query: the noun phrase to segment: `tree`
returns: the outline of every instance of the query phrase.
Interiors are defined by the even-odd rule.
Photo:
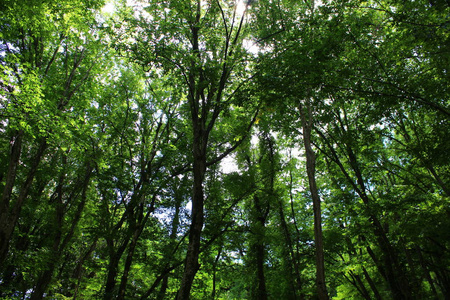
[[[236,148],[245,137],[241,135],[236,138],[237,142],[230,144],[229,148],[215,157],[211,157],[210,151],[212,147],[210,138],[225,112],[233,106],[234,93],[245,79],[245,70],[238,65],[245,60],[245,52],[241,46],[244,35],[244,23],[246,6],[241,16],[237,12],[237,2],[230,8],[225,7],[223,3],[216,1],[207,3],[184,1],[178,3],[158,3],[150,2],[148,9],[152,22],[148,22],[143,14],[137,26],[145,38],[137,38],[138,47],[152,49],[153,53],[145,50],[141,52],[136,51],[135,59],[146,65],[156,64],[162,68],[163,72],[170,74],[179,82],[179,87],[186,98],[184,116],[189,119],[191,131],[193,185],[192,196],[192,212],[184,274],[177,299],[188,299],[193,280],[200,266],[198,260],[200,250],[201,234],[204,223],[204,191],[203,184],[208,166],[218,162]],[[246,123],[251,124],[251,119]]]
[[[92,169],[92,161],[83,158],[89,151],[89,138],[84,136],[90,125],[84,118],[84,111],[90,104],[84,100],[83,95],[89,94],[89,88],[94,81],[102,42],[102,33],[94,28],[96,22],[94,12],[102,3],[98,2],[68,1],[55,4],[44,2],[34,6],[28,1],[18,3],[7,1],[2,10],[2,63],[2,128],[1,137],[7,146],[2,153],[1,163],[2,199],[0,210],[0,259],[3,285],[8,292],[11,281],[23,282],[23,267],[16,264],[35,242],[39,241],[36,248],[41,249],[43,243],[56,257],[54,261],[42,257],[42,263],[28,281],[36,280],[37,286],[33,294],[33,298],[41,298],[51,279],[62,250],[68,246],[85,207]],[[34,208],[44,221],[53,223],[54,229],[47,233],[39,231],[47,224],[33,223],[34,216],[30,213]],[[53,240],[53,245],[47,245],[46,234]],[[23,17],[16,16],[16,11],[22,11]],[[33,200],[43,200],[40,207]],[[65,11],[70,5],[72,10],[69,14]],[[77,144],[70,140],[78,139]],[[86,12],[86,7],[92,10]]]
[[[446,299],[450,278],[449,209],[449,81],[448,72],[449,6],[443,1],[229,1],[111,1],[62,0],[58,2],[2,1],[0,12],[0,151],[0,297],[10,299],[101,299],[151,299],[155,298],[200,299]]]

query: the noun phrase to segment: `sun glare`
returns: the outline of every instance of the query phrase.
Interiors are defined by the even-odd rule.
[[[115,10],[115,5],[113,1],[110,1],[108,2],[103,6],[102,11],[103,13],[112,14]]]
[[[238,17],[239,15],[239,17],[243,15],[246,9],[247,5],[246,6],[246,1],[244,0],[237,0],[236,9],[236,13]]]

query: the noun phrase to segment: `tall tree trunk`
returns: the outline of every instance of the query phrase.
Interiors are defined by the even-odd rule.
[[[206,170],[206,152],[208,136],[209,132],[206,129],[207,108],[202,105],[205,105],[204,87],[201,87],[199,82],[204,80],[202,73],[202,67],[192,60],[188,81],[189,81],[189,92],[188,99],[190,107],[191,118],[193,129],[192,154],[193,154],[193,181],[191,222],[189,234],[189,238],[184,271],[177,297],[178,300],[185,300],[189,299],[190,292],[194,278],[200,266],[198,260],[200,249],[201,234],[204,222],[204,196],[203,183]],[[201,3],[197,0],[195,11],[195,21],[191,24],[192,44],[192,52],[195,57],[201,59],[199,47],[199,35],[201,12]]]
[[[386,278],[390,287],[392,294],[395,299],[411,299],[411,290],[410,285],[406,277],[406,271],[399,261],[398,256],[387,235],[386,231],[375,213],[371,211],[370,203],[370,199],[366,192],[366,188],[364,179],[358,164],[356,156],[351,147],[347,144],[347,152],[351,166],[355,173],[357,183],[355,190],[358,194],[366,207],[372,224],[373,231],[379,246],[382,251],[382,258],[384,262],[384,267]]]
[[[382,253],[380,259],[376,258],[372,250],[367,246],[368,251],[378,269],[389,285],[393,298],[398,299],[411,299],[411,293],[410,285],[407,279],[405,266],[401,264],[397,254],[393,246],[388,237],[387,233],[376,214],[371,207],[371,200],[367,194],[365,182],[359,166],[357,158],[353,150],[349,144],[343,145],[348,156],[349,163],[356,177],[356,183],[342,163],[333,146],[328,139],[322,132],[318,131],[319,135],[324,139],[331,154],[329,157],[337,164],[344,175],[364,204],[367,214],[370,218],[372,229],[378,245]],[[340,129],[344,134],[348,133],[339,117]]]
[[[297,291],[300,292],[300,296],[299,299],[303,299],[303,295],[301,294],[301,283],[300,270],[298,262],[296,258],[291,237],[287,223],[285,217],[282,201],[280,200],[278,201],[279,209],[279,214],[281,227],[282,227],[286,243],[288,254],[288,262],[287,260],[290,275],[291,274],[295,276],[289,276],[289,280],[291,281],[292,290],[294,296],[294,300],[298,298]]]
[[[203,184],[206,167],[206,137],[204,137],[204,132],[198,124],[194,124],[194,133],[193,156],[194,157],[193,170],[194,180],[192,198],[192,206],[191,223],[190,227],[188,247],[185,262],[185,267],[180,289],[179,288],[177,299],[180,300],[185,300],[189,299],[190,292],[194,278],[200,266],[198,262],[198,259],[200,251],[200,241],[204,220],[204,197]]]
[[[3,188],[2,201],[0,204],[0,267],[3,263],[8,255],[10,241],[21,212],[23,204],[29,193],[38,168],[39,164],[47,146],[46,140],[41,141],[32,162],[24,183],[20,190],[17,200],[11,208],[10,206],[10,202],[13,189],[15,183],[17,168],[21,153],[23,133],[19,132],[17,136],[13,139],[13,145],[11,149],[11,154],[5,187]]]
[[[135,226],[132,238],[130,244],[125,262],[124,269],[122,273],[121,281],[119,287],[118,295],[117,300],[121,300],[125,299],[125,295],[128,278],[133,259],[133,256],[140,236],[143,230],[149,215],[153,211],[149,210],[144,217],[143,214],[143,208],[141,207],[139,212],[140,216],[138,224]]]
[[[78,298],[78,294],[80,287],[81,281],[83,274],[83,265],[86,260],[90,257],[96,248],[97,246],[98,237],[95,237],[95,238],[88,250],[78,259],[77,260],[78,262],[73,273],[72,278],[74,279],[73,288],[73,300],[79,299]]]
[[[57,194],[56,201],[55,229],[55,233],[53,237],[52,255],[52,259],[41,274],[37,281],[36,287],[30,298],[32,300],[42,299],[53,278],[55,269],[57,266],[65,249],[72,237],[75,231],[75,229],[80,219],[86,203],[86,194],[90,181],[92,169],[88,164],[86,171],[83,177],[83,183],[75,186],[75,190],[72,195],[76,195],[78,189],[82,188],[81,198],[74,215],[70,228],[65,236],[63,236],[64,219],[66,214],[65,209],[66,208],[63,202],[63,186],[65,183],[65,175],[64,173],[60,176],[59,183],[56,189]],[[66,164],[66,158],[63,156],[63,164]],[[69,197],[68,202],[72,202],[73,201],[71,197]]]
[[[111,299],[115,297],[116,278],[118,274],[119,262],[132,237],[134,227],[128,229],[128,232],[124,239],[117,249],[115,249],[114,240],[113,238],[109,237],[106,239],[109,255],[109,260],[107,278],[105,288],[104,299],[107,300]],[[132,224],[128,226],[133,226]]]
[[[268,209],[267,205],[264,205],[256,193],[253,197],[253,213],[254,217],[250,218],[252,219],[254,235],[254,240],[250,247],[250,254],[252,257],[252,267],[254,267],[256,272],[255,283],[251,291],[251,299],[258,300],[264,300],[268,299],[266,285],[265,274],[264,270],[265,262],[265,244],[264,240],[265,236],[265,229],[266,221],[269,209]]]
[[[265,277],[264,269],[265,253],[265,249],[264,244],[262,241],[258,241],[256,245],[254,246],[254,250],[256,257],[257,282],[256,293],[255,297],[252,299],[259,300],[268,300],[267,293]]]
[[[124,270],[123,270],[117,298],[118,300],[122,300],[125,299],[126,286],[127,286],[129,272],[132,264],[133,256],[134,252],[140,233],[140,228],[136,228],[129,246],[128,253],[125,262]]]
[[[315,246],[316,268],[316,286],[319,300],[328,300],[329,298],[327,291],[325,277],[325,272],[322,229],[321,214],[321,205],[315,177],[315,163],[316,157],[311,145],[312,145],[311,139],[312,119],[312,114],[310,104],[309,102],[305,110],[302,104],[300,104],[299,109],[301,118],[303,133],[303,139],[305,148],[306,160],[306,168],[311,196],[313,201],[314,221],[314,236]]]
[[[62,235],[64,214],[63,197],[63,192],[62,188],[64,184],[65,174],[63,173],[60,177],[58,185],[56,189],[57,193],[57,199],[55,199],[55,203],[56,207],[55,212],[56,212],[54,228],[55,232],[53,236],[53,245],[51,250],[54,256],[48,264],[45,269],[41,274],[37,281],[35,289],[29,299],[34,300],[42,299],[45,292],[52,279],[54,270],[59,259],[62,253],[58,251],[61,243]],[[66,160],[63,156],[63,164],[66,164]]]
[[[344,274],[344,278],[346,278],[348,282],[354,286],[364,299],[371,300],[371,298],[368,292],[359,276],[350,271],[349,273],[351,278]]]
[[[295,237],[297,237],[293,240],[296,240],[295,245],[295,252],[293,246],[292,258],[296,263],[297,267],[296,268],[297,283],[300,293],[299,298],[304,300],[305,296],[301,286],[302,282],[301,280],[300,269],[298,265],[298,254],[295,254],[300,252],[300,248],[299,244],[300,238],[300,231],[298,225],[297,226],[296,215],[294,206],[293,183],[293,176],[291,170],[289,173],[290,182],[289,187],[290,207],[290,211],[296,233]]]
[[[355,274],[354,275],[352,271],[351,270],[352,275],[357,283],[357,284],[359,287],[361,295],[366,299],[370,300],[372,299],[360,276],[361,275]]]
[[[104,298],[105,300],[114,298],[113,297],[113,291],[115,286],[117,273],[118,263],[118,259],[114,250],[114,244],[113,239],[106,239],[109,252],[109,260],[107,278],[105,287]]]
[[[204,223],[204,194],[203,185],[207,164],[207,156],[208,140],[215,123],[223,109],[229,104],[223,101],[222,96],[233,68],[232,57],[234,49],[239,40],[244,19],[243,15],[236,29],[232,39],[233,26],[228,30],[225,23],[225,36],[222,66],[215,76],[211,76],[205,69],[210,69],[201,54],[205,52],[199,48],[202,42],[200,38],[201,34],[200,28],[210,28],[204,24],[201,16],[204,3],[200,0],[196,0],[192,5],[193,10],[188,22],[190,31],[189,41],[192,45],[190,62],[190,67],[185,77],[189,91],[187,96],[191,117],[193,136],[192,145],[193,171],[192,212],[188,246],[186,255],[184,272],[177,298],[179,300],[188,299],[194,278],[200,266],[198,260],[200,251],[201,235]],[[237,143],[212,162],[209,162],[209,166],[218,162],[237,147],[241,143]]]
[[[439,298],[435,285],[435,284],[430,274],[430,272],[429,268],[425,262],[424,258],[422,254],[421,248],[418,246],[416,246],[415,249],[419,258],[420,264],[422,268],[424,275],[429,284],[432,291],[434,297],[437,299]]]
[[[9,228],[11,225],[9,221],[10,204],[11,196],[15,181],[16,177],[17,169],[22,149],[23,131],[19,131],[15,136],[11,138],[10,143],[12,145],[11,150],[10,159],[8,169],[6,176],[6,182],[3,188],[1,201],[0,206],[0,265],[3,265],[8,253],[10,237],[12,230]]]
[[[220,247],[216,256],[215,260],[213,264],[213,285],[212,289],[211,298],[213,300],[215,300],[216,296],[216,275],[217,265],[220,259],[222,251],[223,245],[220,245]]]
[[[180,222],[179,217],[181,204],[184,196],[181,191],[180,193],[181,187],[177,187],[179,188],[175,191],[175,212],[172,221],[172,225],[170,237],[170,243],[168,249],[164,254],[164,262],[169,261],[173,258],[170,257],[174,254],[176,247],[176,240],[179,224]],[[164,299],[167,288],[168,288],[169,274],[165,274],[162,280],[161,287],[158,293],[158,299]],[[182,184],[184,183],[179,183]]]
[[[140,299],[143,300],[147,300],[154,292],[164,278],[169,275],[170,272],[175,269],[182,265],[183,263],[182,261],[178,261],[171,265],[167,265],[161,273],[161,274],[157,276],[157,277],[150,288],[144,293],[143,294]],[[162,298],[158,297],[158,299],[164,299],[164,297]]]
[[[378,290],[374,282],[364,266],[362,268],[364,276],[366,280],[371,288],[372,292],[374,293],[375,299],[380,300],[382,300],[381,295],[380,295]]]

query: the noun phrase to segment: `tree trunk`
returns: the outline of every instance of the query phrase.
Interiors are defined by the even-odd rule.
[[[254,298],[256,300],[267,300],[267,292],[265,280],[264,268],[265,254],[265,250],[264,243],[260,242],[259,242],[254,246],[254,250],[256,257],[257,281],[257,285],[256,294]]]
[[[184,195],[178,191],[182,188],[179,186],[174,195],[175,199],[175,211],[174,216],[172,222],[172,227],[170,237],[170,243],[168,249],[164,254],[164,261],[170,261],[171,257],[174,253],[176,248],[176,240],[179,224],[179,220],[180,208]],[[162,281],[160,290],[159,290],[157,299],[164,299],[165,295],[168,285],[169,274],[167,274],[163,277]],[[184,183],[179,183],[182,184]]]
[[[432,291],[434,297],[437,299],[439,298],[435,285],[432,278],[430,274],[430,271],[427,265],[424,260],[421,249],[419,246],[416,246],[416,249],[415,249],[419,258],[420,264],[422,268],[424,275],[429,284]]]
[[[78,298],[78,293],[80,286],[83,273],[83,265],[84,263],[92,254],[96,248],[98,239],[98,237],[96,237],[86,253],[77,260],[78,262],[72,276],[73,280],[74,278],[73,291],[73,300],[79,299]]]
[[[250,254],[252,257],[252,268],[254,267],[256,272],[255,283],[251,290],[251,299],[258,300],[267,300],[267,291],[266,286],[264,269],[265,261],[265,244],[264,240],[265,234],[265,226],[268,213],[268,209],[267,205],[263,205],[261,200],[256,193],[253,197],[254,202],[253,207],[254,212],[253,213],[254,216],[251,221],[253,229],[254,239],[250,246]]]
[[[11,225],[9,218],[10,204],[11,196],[14,185],[22,147],[23,131],[20,131],[16,136],[12,137],[10,142],[12,146],[11,149],[10,160],[7,174],[6,175],[6,182],[3,188],[0,210],[0,265],[3,265],[8,253],[9,247],[9,243],[12,230],[10,227]]]
[[[283,230],[284,235],[288,252],[288,257],[287,261],[288,267],[290,272],[289,273],[293,275],[292,277],[288,275],[291,282],[292,290],[294,296],[294,300],[298,298],[297,291],[300,292],[300,299],[303,299],[303,295],[301,293],[302,288],[301,287],[301,283],[300,270],[297,259],[296,259],[292,241],[288,226],[285,217],[283,206],[283,204],[281,200],[278,201],[280,223]]]
[[[64,250],[73,236],[76,227],[80,219],[86,203],[86,193],[90,180],[92,169],[88,164],[83,178],[83,183],[75,187],[75,189],[82,188],[82,192],[80,202],[77,207],[74,217],[71,221],[71,226],[67,234],[63,237],[64,218],[66,214],[65,210],[65,206],[63,202],[63,194],[64,192],[62,188],[64,184],[65,178],[64,174],[60,176],[59,183],[56,189],[57,193],[55,222],[54,226],[56,231],[53,237],[54,243],[53,241],[52,251],[53,257],[44,270],[37,281],[36,287],[30,299],[35,300],[42,298],[53,278],[55,268],[56,268]],[[63,157],[63,164],[65,164],[65,157]],[[68,202],[72,202],[70,196]]]
[[[305,299],[305,297],[304,293],[302,289],[302,285],[300,269],[298,265],[298,254],[300,251],[299,240],[300,242],[300,231],[297,224],[294,206],[294,202],[293,187],[292,188],[293,182],[293,176],[291,171],[289,172],[290,182],[289,186],[290,204],[290,210],[291,216],[293,220],[293,224],[295,228],[296,232],[295,241],[295,250],[294,252],[294,247],[293,245],[292,258],[296,263],[297,264],[296,271],[298,289],[300,293],[299,298],[301,299]]]
[[[181,261],[177,262],[172,265],[168,265],[155,280],[150,288],[142,295],[140,299],[142,300],[146,300],[149,299],[150,295],[154,292],[160,283],[170,272],[183,264],[183,263],[184,262]],[[158,299],[165,299],[163,298],[159,298],[158,296]]]
[[[109,260],[107,278],[105,286],[104,298],[105,300],[112,299],[113,299],[113,295],[114,289],[116,283],[116,279],[119,260],[122,253],[118,254],[114,251],[114,242],[112,238],[108,238],[107,240],[106,238],[107,245],[109,252]]]
[[[357,274],[355,274],[351,271],[350,271],[352,276],[355,280],[357,288],[358,287],[359,287],[358,289],[364,299],[370,300],[372,299],[360,276]]]
[[[206,129],[206,120],[208,112],[207,108],[202,106],[202,104],[206,105],[204,99],[200,100],[204,94],[204,88],[197,81],[203,81],[202,67],[192,60],[191,69],[189,76],[189,90],[188,100],[190,107],[191,118],[193,129],[192,153],[193,155],[193,179],[192,204],[191,222],[189,234],[189,239],[185,263],[185,267],[177,297],[178,300],[185,300],[189,299],[190,292],[194,278],[200,266],[198,260],[200,249],[201,234],[204,222],[204,196],[203,183],[206,170],[206,152],[208,137],[208,132]],[[200,59],[199,40],[199,26],[201,15],[201,3],[197,0],[195,15],[195,20],[191,27],[192,41],[192,52],[195,57]]]
[[[200,266],[198,260],[200,251],[201,235],[204,223],[204,194],[203,185],[207,164],[207,156],[208,140],[215,123],[227,102],[223,102],[222,96],[234,65],[229,63],[235,46],[239,39],[244,18],[242,17],[233,39],[231,39],[232,28],[225,31],[226,35],[222,66],[218,72],[213,76],[204,71],[209,68],[208,63],[203,63],[202,50],[200,46],[203,41],[199,38],[201,34],[200,30],[205,27],[202,19],[203,1],[197,0],[192,3],[191,17],[188,22],[190,31],[189,41],[192,45],[190,63],[190,67],[185,77],[188,88],[188,93],[187,97],[191,116],[193,135],[192,145],[193,163],[193,182],[191,222],[189,234],[189,239],[185,262],[185,267],[177,299],[182,300],[188,299],[194,278]],[[218,162],[240,144],[236,144],[211,164]]]
[[[17,168],[21,153],[23,133],[19,133],[14,139],[13,137],[14,142],[12,147],[10,160],[5,187],[3,189],[2,200],[0,208],[0,266],[4,263],[8,254],[10,241],[21,212],[22,207],[28,195],[37,171],[38,166],[47,146],[45,140],[40,143],[36,153],[31,163],[30,169],[23,185],[20,190],[18,197],[12,208],[10,208],[10,202],[16,176]]]
[[[310,191],[313,203],[314,219],[314,236],[315,246],[316,268],[316,286],[319,300],[328,300],[329,298],[327,291],[325,277],[324,255],[323,248],[323,241],[321,217],[321,205],[315,177],[315,154],[311,146],[312,113],[309,102],[305,112],[302,105],[300,103],[299,107],[303,131],[303,139],[305,148],[307,173]]]
[[[216,256],[215,260],[213,264],[213,285],[212,289],[211,298],[213,300],[215,300],[216,296],[216,273],[217,265],[219,261],[221,256],[222,250],[223,245],[220,245],[220,247]]]
[[[52,279],[54,270],[59,259],[61,255],[61,251],[58,251],[60,246],[62,237],[63,221],[64,217],[63,194],[62,188],[65,178],[64,174],[60,176],[58,187],[57,185],[56,190],[57,191],[56,208],[55,225],[54,223],[55,233],[53,237],[53,241],[52,252],[54,256],[48,264],[45,269],[41,274],[37,281],[35,289],[29,299],[34,300],[42,299],[45,292]],[[65,163],[65,159],[63,157],[63,163]]]
[[[204,220],[204,201],[203,182],[206,169],[206,137],[202,136],[204,131],[199,128],[198,124],[194,124],[194,137],[193,154],[194,158],[193,169],[194,180],[192,202],[192,216],[189,235],[188,247],[185,262],[185,268],[177,298],[179,300],[185,300],[189,299],[190,292],[194,278],[200,266],[198,262],[198,259],[200,251],[200,241]]]
[[[386,280],[390,288],[393,298],[398,299],[411,299],[411,289],[406,274],[406,269],[401,263],[395,250],[387,235],[386,231],[379,220],[377,216],[371,209],[371,200],[366,192],[366,185],[355,154],[349,143],[343,145],[348,156],[349,163],[355,174],[356,182],[352,178],[349,173],[343,165],[335,150],[323,133],[319,131],[320,136],[326,141],[328,147],[331,152],[330,158],[338,165],[344,175],[364,204],[368,216],[372,225],[372,229],[377,242],[378,246],[382,252],[380,259],[376,258],[372,250],[367,246],[368,251],[380,272]],[[345,135],[347,132],[340,118],[340,129]]]
[[[133,234],[132,240],[131,240],[123,271],[119,288],[117,300],[121,300],[125,299],[126,285],[127,285],[129,272],[132,264],[134,252],[136,248],[137,243],[140,236],[147,220],[150,214],[150,211],[142,218],[143,211],[140,211],[141,217],[138,223],[135,227]]]
[[[362,267],[363,273],[366,280],[369,284],[373,293],[374,293],[375,299],[380,300],[382,300],[381,295],[380,295],[378,290],[376,286],[371,277],[367,271],[365,267]]]

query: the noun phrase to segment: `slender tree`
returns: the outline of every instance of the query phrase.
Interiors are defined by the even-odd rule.
[[[154,54],[137,52],[135,57],[142,63],[153,63],[160,64],[165,72],[172,72],[180,82],[182,90],[186,98],[186,113],[185,117],[189,118],[192,153],[191,157],[193,177],[191,225],[189,231],[189,240],[185,263],[185,269],[177,299],[188,299],[194,278],[200,266],[199,257],[202,230],[204,225],[204,209],[205,193],[203,185],[208,166],[218,162],[236,148],[245,137],[240,135],[230,147],[215,157],[211,155],[211,136],[218,122],[223,118],[222,114],[232,108],[233,91],[237,90],[242,83],[238,81],[230,82],[230,78],[241,77],[238,72],[244,71],[238,64],[245,61],[245,53],[241,45],[245,32],[245,13],[249,4],[244,4],[244,11],[239,11],[237,2],[230,7],[226,7],[221,1],[216,1],[204,3],[200,1],[183,1],[176,4],[172,3],[151,3],[152,16],[153,20],[149,22],[142,17],[140,25],[151,44],[141,41],[154,49]],[[251,124],[251,117],[247,123]]]

